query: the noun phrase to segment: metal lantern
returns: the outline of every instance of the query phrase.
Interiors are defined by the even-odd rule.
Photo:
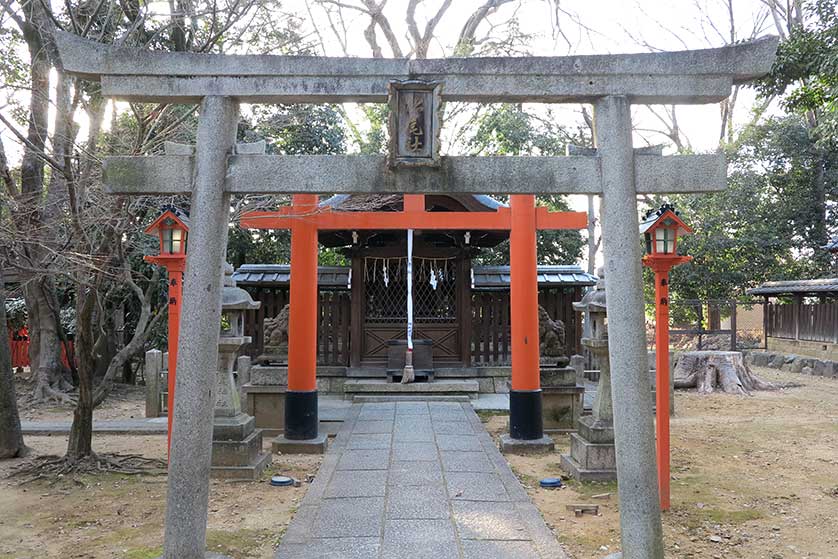
[[[671,256],[676,254],[678,237],[683,234],[691,233],[692,229],[681,220],[673,205],[665,204],[659,208],[648,212],[640,226],[640,231],[644,235],[646,255],[652,255]]]

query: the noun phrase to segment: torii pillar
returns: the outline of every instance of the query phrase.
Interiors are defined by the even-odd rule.
[[[273,441],[273,451],[305,453],[323,453],[327,443],[327,435],[319,433],[318,398],[316,379],[318,294],[318,228],[315,215],[319,197],[315,194],[294,194],[292,198],[292,206],[300,215],[293,220],[291,227],[291,246],[290,309],[288,336],[289,340],[288,365],[288,389],[285,396],[285,433]]]
[[[512,365],[510,399],[510,434],[501,438],[501,450],[507,452],[524,451],[532,449],[553,449],[553,440],[543,435],[542,397],[540,385],[540,369],[536,233],[536,208],[534,195],[512,195],[510,199],[511,213],[510,248],[510,283],[511,341]]]

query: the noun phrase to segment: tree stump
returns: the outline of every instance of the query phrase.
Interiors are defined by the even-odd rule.
[[[780,387],[762,380],[753,374],[744,361],[742,353],[731,351],[693,351],[682,353],[679,358],[674,373],[674,388],[696,388],[700,394],[710,394],[718,389],[723,392],[731,394],[748,395],[754,390],[774,390]]]

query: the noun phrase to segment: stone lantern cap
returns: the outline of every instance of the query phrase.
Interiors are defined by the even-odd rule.
[[[598,281],[595,288],[584,295],[581,301],[572,303],[574,310],[581,312],[591,312],[606,313],[606,293],[604,285],[604,272],[600,269]]]
[[[236,282],[233,278],[233,266],[226,262],[224,270],[224,282],[222,290],[222,311],[241,310],[241,311],[258,309],[262,302],[254,301],[249,293],[243,289],[236,286]]]

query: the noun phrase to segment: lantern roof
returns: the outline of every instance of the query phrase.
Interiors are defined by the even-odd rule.
[[[144,231],[147,234],[155,234],[164,224],[168,225],[167,220],[175,221],[173,222],[188,233],[190,220],[188,214],[184,211],[172,205],[163,206],[163,213],[150,224]]]
[[[649,211],[640,225],[640,233],[643,234],[653,231],[663,224],[670,225],[674,222],[677,226],[679,235],[694,232],[679,216],[679,212],[676,211],[674,205],[670,204],[663,204],[660,208]]]
[[[607,312],[607,306],[605,284],[605,275],[604,270],[600,269],[598,273],[599,277],[597,279],[596,287],[585,294],[581,300],[572,304],[573,308],[578,312],[586,312],[603,313]]]

